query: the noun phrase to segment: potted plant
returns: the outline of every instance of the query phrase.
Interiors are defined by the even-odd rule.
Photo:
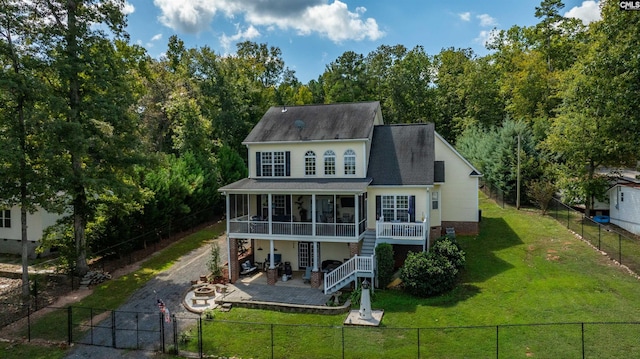
[[[307,217],[307,213],[308,213],[307,209],[303,207],[304,202],[303,201],[303,197],[301,196],[299,196],[296,202],[300,217],[300,221],[306,221]]]

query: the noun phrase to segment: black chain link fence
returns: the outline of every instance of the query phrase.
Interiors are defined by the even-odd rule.
[[[586,216],[581,212],[569,206],[554,198],[552,201],[547,213],[569,229],[583,238],[599,250],[607,254],[608,257],[627,267],[635,273],[640,273],[640,240],[631,234],[626,233],[618,227],[610,224],[601,224]]]
[[[75,307],[62,308],[48,308],[54,312],[46,321],[27,325],[24,335],[30,339],[41,339],[54,342],[110,347],[120,349],[152,351],[190,357],[290,358],[307,358],[311,357],[334,358],[402,357],[433,358],[454,357],[491,358],[539,357],[550,358],[625,358],[640,357],[640,346],[637,342],[640,332],[640,322],[548,323],[454,327],[408,328],[373,327],[341,325],[336,326],[275,324],[214,320],[201,316],[173,315],[169,317],[160,312],[124,312]]]
[[[152,230],[145,234],[124,240],[112,246],[89,254],[89,269],[93,271],[111,272],[149,257],[150,255],[172,243],[186,234],[199,230],[202,225],[206,225],[215,219],[216,215],[213,210],[207,209],[190,215],[176,222],[193,224],[185,234],[183,227],[179,227],[174,224],[167,224]],[[60,297],[78,288],[82,278],[68,274],[61,274],[56,271],[60,269],[56,258],[30,266],[30,270],[38,274],[29,274],[30,282],[28,283],[30,295],[28,301],[23,298],[21,286],[0,292],[0,328],[26,317],[32,312],[51,305]],[[141,249],[139,243],[143,244]]]

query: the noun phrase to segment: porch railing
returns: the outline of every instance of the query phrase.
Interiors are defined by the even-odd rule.
[[[249,219],[245,217],[234,218],[229,221],[229,231],[233,234],[259,234],[270,235],[268,234],[299,236],[312,236],[314,223],[308,222],[282,222],[272,221],[270,227],[268,221],[257,221]],[[315,223],[315,232],[316,236],[342,237],[356,237],[356,223]]]
[[[332,293],[355,280],[358,277],[362,277],[375,278],[375,256],[360,256],[356,255],[332,271],[325,274],[324,279],[324,293],[327,294]]]
[[[426,222],[392,222],[376,221],[376,236],[379,238],[384,237],[399,240],[415,240],[417,241],[426,239]]]

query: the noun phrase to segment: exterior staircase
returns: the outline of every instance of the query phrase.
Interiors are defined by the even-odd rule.
[[[363,239],[362,247],[360,251],[360,255],[356,255],[331,272],[326,274],[324,278],[324,294],[332,294],[362,277],[370,278],[372,284],[376,276],[375,248],[376,244],[376,234],[374,230],[367,230]]]
[[[375,255],[376,239],[376,235],[375,230],[367,230],[364,235],[362,247],[360,251],[360,255],[364,256],[368,256]]]

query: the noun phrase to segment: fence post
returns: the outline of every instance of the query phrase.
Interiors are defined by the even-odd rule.
[[[68,332],[68,344],[71,345],[73,340],[72,333],[72,306],[71,306],[67,308]]]
[[[202,317],[199,317],[198,320],[198,337],[199,345],[198,343],[199,354],[199,358],[203,358],[203,334]]]
[[[28,333],[28,342],[32,341],[31,340],[31,334],[30,317],[31,312],[30,307],[30,306],[28,303],[27,308],[27,315]]]
[[[420,328],[417,328],[417,342],[418,346],[417,350],[418,354],[418,359],[420,359]]]
[[[496,359],[499,359],[499,325],[497,325],[496,328]]]
[[[162,348],[162,352],[163,354],[166,353],[165,340],[164,321],[163,314],[161,311],[159,314],[160,330],[161,342]]]
[[[273,359],[274,357],[274,325],[273,322],[270,326],[271,338],[271,358]]]
[[[581,323],[581,331],[582,349],[582,358],[584,359],[585,357],[585,342],[584,323],[585,322]]]
[[[178,355],[179,351],[178,334],[177,319],[175,315],[175,313],[172,317],[173,321],[173,327],[174,347],[174,354]]]
[[[619,263],[622,264],[621,255],[622,250],[621,245],[621,235],[622,234],[618,233],[619,245]]]
[[[112,341],[112,347],[115,348],[116,348],[116,311],[112,311],[111,317],[111,321]]]

